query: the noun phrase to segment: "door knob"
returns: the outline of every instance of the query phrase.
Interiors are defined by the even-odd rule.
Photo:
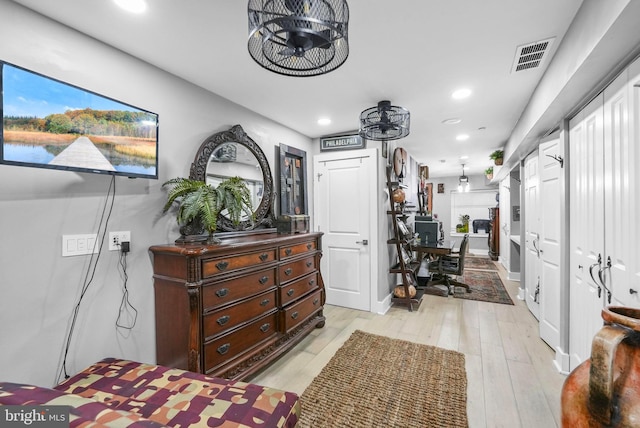
[[[366,240],[358,241],[356,241],[356,244],[368,245],[368,240],[364,239]]]

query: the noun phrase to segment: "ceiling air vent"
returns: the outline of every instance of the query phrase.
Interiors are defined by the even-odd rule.
[[[555,37],[520,46],[517,49],[515,58],[511,72],[515,72],[538,68],[546,58]]]

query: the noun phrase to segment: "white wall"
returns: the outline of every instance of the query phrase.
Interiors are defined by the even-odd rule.
[[[116,178],[116,200],[110,217],[108,231],[130,230],[132,238],[131,251],[128,257],[128,284],[130,301],[138,311],[137,323],[131,331],[116,328],[115,324],[122,295],[123,279],[118,270],[118,252],[103,251],[94,276],[82,303],[67,362],[67,373],[72,374],[106,355],[155,363],[155,337],[152,265],[147,249],[150,245],[173,242],[179,235],[174,217],[160,214],[167,194],[160,187],[164,181],[177,176],[187,176],[196,151],[206,136],[238,124],[262,147],[275,172],[275,146],[283,143],[306,151],[311,157],[318,148],[310,139],[230,102],[10,2],[2,1],[0,7],[3,23],[0,27],[0,59],[159,114],[159,180]],[[109,176],[0,165],[0,234],[3,244],[0,248],[0,380],[49,386],[56,383],[72,312],[87,274],[89,256],[61,257],[61,235],[96,232],[110,181]]]

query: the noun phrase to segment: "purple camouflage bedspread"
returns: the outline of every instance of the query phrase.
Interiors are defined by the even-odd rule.
[[[16,394],[15,384],[0,383],[0,404],[27,404],[30,395],[41,394],[40,400],[71,400],[77,423],[71,426],[83,426],[82,420],[91,420],[102,411],[104,418],[109,409],[118,412],[111,417],[130,418],[130,424],[123,420],[105,425],[133,426],[230,427],[295,427],[300,413],[299,397],[293,393],[244,382],[232,381],[167,367],[111,358],[107,358],[91,366],[61,383],[52,390],[22,385],[17,387],[36,388],[31,390],[18,389],[19,394],[10,401],[5,394]],[[93,411],[86,415],[82,406],[87,406]],[[28,404],[40,404],[36,401]]]

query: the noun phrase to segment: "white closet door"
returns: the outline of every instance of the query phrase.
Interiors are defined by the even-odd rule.
[[[636,62],[609,85],[604,92],[605,171],[605,250],[606,258],[603,269],[605,282],[613,294],[610,304],[638,307],[638,295],[640,291],[638,271],[638,224],[637,215],[639,206],[637,192],[639,185],[637,171],[639,167],[637,130],[640,125],[637,106],[632,103],[634,96],[637,103],[640,68]],[[636,131],[632,133],[630,127],[633,123]],[[637,76],[630,80],[629,74]]]
[[[561,306],[562,269],[561,264],[563,233],[561,225],[562,205],[564,199],[563,186],[563,174],[561,164],[557,159],[565,158],[561,141],[559,136],[540,144],[539,151],[540,198],[542,207],[540,215],[540,289],[538,301],[540,302],[540,337],[550,346],[554,349],[560,348],[560,335],[562,310]]]
[[[602,326],[601,311],[604,300],[598,296],[597,274],[602,256],[604,245],[604,207],[603,144],[604,140],[603,129],[603,98],[602,93],[590,103],[575,117],[570,122],[570,225],[571,229],[570,258],[570,367],[571,371],[590,356],[592,338]],[[594,274],[595,281],[591,278],[590,271]]]
[[[511,243],[510,238],[510,195],[510,177],[508,174],[500,183],[500,190],[499,207],[500,211],[499,226],[500,230],[499,231],[499,260],[508,273],[510,270],[510,247]]]
[[[529,309],[536,318],[539,319],[539,311],[540,269],[539,249],[540,247],[540,212],[541,210],[539,198],[538,152],[536,151],[528,156],[525,160],[524,168],[525,216],[525,274],[524,279],[525,301]]]

